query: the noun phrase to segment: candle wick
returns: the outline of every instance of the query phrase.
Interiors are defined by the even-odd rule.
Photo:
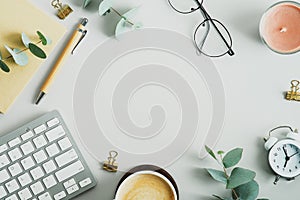
[[[287,28],[285,27],[284,27],[280,29],[280,32],[283,33],[287,32]]]

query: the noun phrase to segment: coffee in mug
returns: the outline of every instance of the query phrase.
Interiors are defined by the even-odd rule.
[[[168,179],[159,173],[151,171],[141,171],[133,174],[126,178],[121,184],[117,191],[115,200],[177,200],[177,196],[174,187]]]

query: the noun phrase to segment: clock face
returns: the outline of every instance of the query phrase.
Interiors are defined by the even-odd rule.
[[[269,162],[270,166],[276,174],[277,174],[283,177],[290,178],[294,177],[300,174],[300,144],[294,140],[286,139],[278,142],[273,146],[269,152]]]

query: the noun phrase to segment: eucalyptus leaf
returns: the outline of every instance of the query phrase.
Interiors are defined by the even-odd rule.
[[[235,165],[241,160],[243,149],[239,148],[236,148],[232,150],[227,153],[224,157],[222,161],[225,168],[233,167]]]
[[[112,6],[114,0],[104,0],[100,3],[98,11],[99,15],[101,15],[101,16],[105,14]]]
[[[227,184],[227,179],[225,173],[222,171],[217,170],[213,169],[206,169],[207,171],[214,180],[221,182],[225,184]]]
[[[47,45],[50,45],[52,42],[53,41],[49,38],[45,36],[47,43]]]
[[[84,0],[83,2],[83,6],[84,8],[90,4],[91,0]]]
[[[47,41],[48,42],[45,36],[39,31],[37,31],[37,33],[39,37],[42,42],[43,45],[47,45]]]
[[[12,50],[14,51],[13,52],[16,54],[13,56],[14,60],[18,65],[23,66],[27,65],[29,61],[28,58],[27,54],[25,52],[21,52],[21,50],[16,48]]]
[[[217,159],[212,149],[211,149],[207,146],[205,144],[205,149],[209,155],[215,159],[216,161]]]
[[[4,45],[8,52],[13,56],[15,54],[13,50],[9,47],[6,45]]]
[[[256,181],[253,180],[245,184],[241,185],[236,188],[235,187],[235,192],[236,192],[240,199],[245,200],[255,200],[257,198],[259,191],[259,187]]]
[[[128,23],[128,21],[129,21],[134,14],[136,14],[137,11],[139,7],[134,7],[136,8],[133,8],[128,11],[124,14],[122,15]],[[137,22],[139,23],[135,23],[132,25],[134,29],[142,28],[142,26],[143,26],[141,22]]]
[[[220,151],[217,152],[218,155],[221,155],[225,153],[225,152],[220,150]]]
[[[0,61],[0,67],[3,71],[8,73],[9,71],[10,73],[10,70],[8,66],[7,67],[6,63],[4,63],[1,59]]]
[[[21,38],[24,45],[25,46],[28,48],[30,46],[28,46],[30,42],[31,44],[31,41],[27,35],[23,32],[21,35]]]
[[[0,50],[0,60],[2,60],[2,54]]]
[[[129,22],[129,18],[134,14],[136,13],[137,8],[132,8],[134,9],[131,9],[124,14],[123,13],[122,17],[118,23],[115,29],[115,37],[117,37],[121,34],[131,29],[128,28],[130,28],[134,28],[134,24],[132,27],[129,27],[132,25]]]
[[[39,47],[36,45],[32,43],[29,43],[29,50],[36,56],[40,58],[45,59],[47,57],[45,52]]]
[[[21,51],[19,49],[15,49],[13,50],[9,48],[9,47],[5,45],[5,47],[7,50],[11,55],[16,64],[23,66],[27,64],[28,63],[28,59],[27,55],[23,52],[19,52]]]
[[[250,170],[242,168],[237,167],[233,169],[229,178],[227,182],[226,188],[228,189],[232,189],[249,182],[251,181],[255,178],[256,174],[256,173]]]
[[[126,24],[126,20],[125,20],[122,18],[117,24],[115,30],[115,36],[117,39],[119,35],[127,31],[128,30]]]

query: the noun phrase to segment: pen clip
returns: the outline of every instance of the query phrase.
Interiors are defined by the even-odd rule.
[[[74,51],[77,47],[79,44],[83,39],[86,35],[87,34],[87,30],[82,31],[81,29],[82,34],[77,43],[72,50],[71,53],[73,56]]]

